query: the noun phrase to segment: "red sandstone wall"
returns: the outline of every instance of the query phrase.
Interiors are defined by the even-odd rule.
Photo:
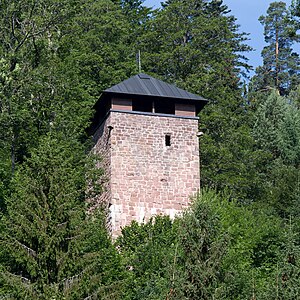
[[[95,145],[92,152],[99,155],[99,163],[98,168],[102,168],[104,172],[104,176],[100,179],[103,187],[103,191],[100,196],[91,200],[91,211],[97,207],[101,206],[106,207],[108,211],[111,203],[111,179],[110,181],[111,175],[111,129],[109,128],[110,120],[109,116],[99,127],[96,131],[93,138],[94,138]],[[109,215],[108,222],[108,228],[111,229],[111,220]]]
[[[167,214],[172,217],[189,205],[189,197],[198,191],[200,182],[199,167],[199,146],[196,134],[198,130],[198,121],[194,119],[189,119],[117,112],[111,112],[104,125],[100,127],[96,135],[97,143],[94,150],[104,156],[104,162],[110,181],[106,186],[107,190],[100,201],[107,201],[111,203],[110,210],[113,235],[119,234],[121,227],[129,224],[133,220],[140,222],[148,220],[152,215]],[[171,146],[165,146],[165,134],[171,135]],[[109,136],[107,125],[113,126]]]

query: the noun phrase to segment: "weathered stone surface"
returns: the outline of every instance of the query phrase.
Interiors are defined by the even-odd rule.
[[[159,214],[167,214],[173,217],[189,205],[190,197],[198,191],[200,183],[199,164],[199,142],[197,137],[198,125],[197,119],[182,118],[171,116],[167,116],[131,113],[119,111],[111,111],[107,118],[98,129],[94,137],[96,142],[94,151],[103,157],[102,164],[107,176],[105,191],[97,201],[98,204],[107,203],[110,213],[110,224],[113,236],[119,235],[121,228],[135,220],[139,222],[147,221],[151,216]],[[166,146],[166,136],[170,136],[170,146]]]

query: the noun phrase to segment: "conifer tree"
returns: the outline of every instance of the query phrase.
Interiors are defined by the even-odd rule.
[[[238,32],[238,26],[235,22],[235,18],[229,15],[228,7],[221,1],[211,1],[195,0],[191,1],[179,0],[172,0],[164,3],[162,8],[148,24],[148,31],[140,37],[139,42],[142,48],[142,66],[145,72],[153,73],[165,80],[176,84],[180,87],[205,97],[211,101],[201,113],[200,126],[206,129],[205,134],[201,142],[202,175],[201,173],[202,186],[210,186],[221,190],[227,186],[233,191],[234,196],[242,199],[251,194],[252,188],[247,177],[254,177],[255,166],[252,162],[254,158],[249,158],[253,144],[250,134],[244,100],[241,96],[239,77],[241,70],[249,67],[242,54],[251,48],[245,45],[246,35]]]
[[[256,86],[256,90],[263,90],[271,88],[277,88],[282,96],[289,93],[291,89],[295,88],[299,81],[298,77],[299,77],[300,64],[299,55],[293,51],[292,46],[296,37],[296,28],[294,27],[288,11],[284,2],[272,2],[268,8],[266,16],[262,16],[258,19],[264,27],[265,42],[267,43],[262,52],[263,61],[263,65],[256,70],[256,75],[253,79]]]
[[[279,95],[274,90],[266,100],[258,106],[255,116],[255,121],[253,129],[253,134],[258,147],[271,153],[274,160],[279,158],[287,165],[298,167],[300,162],[299,139],[300,130],[299,117],[299,110],[294,102],[288,103],[288,99]]]
[[[278,136],[280,124],[285,116],[285,112],[287,108],[287,104],[286,100],[275,92],[273,92],[267,99],[267,100],[258,107],[256,115],[256,120],[254,126],[253,133],[256,140],[259,146],[264,149],[271,152],[276,159],[280,154],[280,150],[278,149],[279,143],[279,136]]]
[[[183,217],[181,225],[179,229],[179,248],[178,269],[180,267],[170,299],[211,299],[220,297],[222,294],[219,288],[223,279],[222,268],[222,260],[227,250],[225,246],[226,242],[226,237],[220,230],[220,223],[219,216],[207,202],[215,202],[216,194],[210,191],[205,191],[199,195],[193,204],[190,210],[187,211]]]
[[[0,256],[1,274],[0,272],[1,296],[11,299],[80,299],[97,296],[103,299],[115,297],[120,292],[121,286],[117,281],[124,278],[118,255],[107,234],[105,227],[105,218],[101,214],[93,216],[87,216],[85,201],[88,196],[87,191],[92,192],[91,188],[87,190],[88,168],[84,148],[75,140],[60,134],[51,134],[41,140],[40,146],[36,150],[32,151],[31,156],[16,173],[13,182],[13,191],[7,202],[7,212],[1,220]]]
[[[291,23],[293,27],[291,31],[290,32],[290,37],[294,39],[295,41],[299,41],[299,36],[300,38],[298,31],[300,27],[299,21],[300,13],[300,4],[299,0],[292,0],[291,7],[290,5],[289,10],[291,21]]]

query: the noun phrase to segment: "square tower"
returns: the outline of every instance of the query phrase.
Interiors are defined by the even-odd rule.
[[[92,128],[95,145],[93,151],[102,157],[102,167],[106,173],[105,191],[96,201],[98,205],[106,204],[109,210],[109,222],[113,236],[118,235],[122,227],[129,225],[134,219],[138,222],[148,221],[152,215],[165,214],[173,217],[189,205],[190,199],[200,188],[199,141],[197,136],[198,128],[198,114],[207,102],[207,100],[145,74],[138,74],[104,91],[95,107],[96,111],[93,122]]]

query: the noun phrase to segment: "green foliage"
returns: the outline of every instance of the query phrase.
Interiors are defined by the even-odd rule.
[[[255,117],[256,119],[253,130],[253,135],[256,141],[257,147],[262,151],[270,155],[264,171],[264,188],[265,199],[263,201],[267,200],[280,215],[286,217],[290,215],[299,216],[299,211],[298,207],[299,199],[298,193],[299,189],[299,153],[300,148],[299,141],[300,133],[299,120],[299,109],[292,103],[288,103],[287,99],[274,92],[263,102],[259,105]]]
[[[296,29],[290,17],[285,3],[280,1],[271,3],[267,11],[267,15],[259,17],[259,21],[264,25],[264,31],[265,41],[268,45],[264,47],[262,52],[263,62],[263,66],[257,68],[256,75],[253,80],[256,86],[256,90],[266,90],[272,88],[279,90],[281,95],[286,95],[299,84],[299,55],[293,51],[292,46],[296,38]]]
[[[121,8],[112,1],[96,0],[98,1],[82,1],[80,9],[74,17],[70,26],[67,30],[66,35],[62,38],[59,50],[59,55],[67,62],[69,67],[76,67],[80,73],[80,77],[90,95],[98,98],[103,89],[120,82],[131,75],[136,70],[135,65],[135,53],[132,54],[130,38],[128,34],[130,31],[130,24],[123,14]]]
[[[158,217],[145,224],[140,225],[133,223],[128,227],[124,228],[117,242],[118,247],[125,259],[132,276],[127,287],[128,299],[210,299],[214,295],[218,295],[218,285],[222,277],[221,265],[226,249],[226,235],[220,232],[219,215],[212,209],[211,200],[216,196],[214,192],[202,193],[193,205],[183,216],[172,221],[166,217]]]
[[[179,274],[175,278],[175,282],[173,292],[170,296],[171,299],[211,299],[220,295],[219,286],[223,276],[221,265],[225,254],[227,250],[226,245],[227,236],[221,232],[219,216],[212,208],[211,202],[218,196],[212,192],[203,192],[193,204],[190,210],[185,213],[182,219],[178,233],[179,237],[179,254],[178,263]]]
[[[264,26],[267,45],[263,51],[263,66],[258,68],[249,88],[248,99],[244,98],[240,78],[249,67],[243,53],[249,51],[244,33],[239,33],[239,27],[222,0],[167,0],[158,11],[143,7],[143,0],[90,0],[8,1],[0,1],[0,206],[1,210],[0,235],[0,297],[15,299],[85,299],[89,298],[117,299],[299,299],[299,174],[300,154],[299,95],[299,57],[292,49],[293,43],[299,40],[299,1],[294,0],[289,11],[283,2],[272,3],[267,12],[260,20]],[[113,247],[105,228],[105,215],[101,212],[88,214],[86,200],[102,189],[95,183],[101,175],[92,167],[95,163],[91,157],[87,158],[89,142],[85,130],[88,126],[94,103],[102,90],[125,79],[137,72],[136,54],[140,49],[143,70],[211,100],[201,113],[200,128],[206,133],[201,139],[201,185],[221,192],[203,191],[186,212],[174,220],[161,216],[143,224],[134,223],[122,230],[122,235]],[[293,220],[287,227],[284,220],[291,216]],[[281,97],[274,89],[289,98]]]
[[[158,217],[145,224],[132,223],[129,227],[125,227],[117,243],[119,249],[131,274],[126,291],[128,299],[247,299],[253,296],[258,298],[263,297],[268,289],[275,282],[271,279],[276,278],[277,266],[285,252],[282,247],[286,242],[286,237],[282,232],[281,219],[273,216],[270,207],[259,206],[255,204],[249,206],[241,205],[236,202],[229,202],[229,196],[217,194],[212,191],[206,190],[201,193],[190,208],[183,215],[172,222],[167,218]]]
[[[299,17],[300,15],[300,4],[299,0],[292,0],[292,3],[291,7],[292,11],[292,15]]]
[[[228,198],[224,197],[222,200],[214,204],[220,216],[222,230],[228,235],[227,251],[222,261],[222,268],[224,273],[224,277],[222,285],[222,291],[224,299],[243,299],[250,298],[252,294],[259,296],[263,287],[268,284],[269,277],[273,275],[279,255],[279,250],[282,239],[280,219],[273,216],[269,207],[257,206],[256,204],[248,206],[242,206],[233,202],[228,202]]]
[[[1,39],[0,52],[1,56],[0,67],[0,117],[1,145],[10,158],[12,173],[18,163],[22,163],[32,147],[36,147],[40,136],[52,130],[68,131],[68,134],[84,136],[84,131],[87,126],[92,113],[92,106],[103,88],[118,82],[131,75],[135,67],[135,62],[131,58],[131,49],[127,33],[130,25],[117,5],[109,1],[52,1],[33,2],[27,1],[1,1]]]
[[[279,259],[277,263],[277,267],[272,279],[273,279],[267,287],[262,295],[262,299],[298,299],[300,294],[299,283],[299,274],[300,276],[299,263],[300,253],[298,232],[295,231],[295,227],[292,223],[290,218],[289,224],[285,224],[284,231],[284,242],[281,247],[281,251]]]
[[[256,115],[256,119],[253,130],[253,135],[256,140],[259,147],[263,149],[271,152],[274,158],[280,157],[279,140],[279,129],[287,114],[286,113],[287,107],[288,105],[286,99],[280,96],[276,92],[272,92],[265,102],[261,103],[257,110]]]
[[[111,243],[105,228],[105,217],[100,215],[87,216],[85,212],[85,201],[87,186],[87,173],[84,147],[74,140],[70,139],[66,140],[60,135],[49,135],[41,140],[39,147],[31,153],[31,156],[16,173],[13,182],[13,192],[7,200],[7,214],[2,217],[1,240],[1,265],[3,269],[1,276],[1,282],[4,287],[3,296],[9,296],[15,299],[48,299],[52,297],[60,299],[76,299],[94,295],[102,295],[103,299],[117,294],[120,289],[117,281],[123,278],[119,257]]]
[[[128,227],[122,228],[122,234],[118,239],[116,244],[121,253],[125,257],[125,262],[131,274],[131,277],[127,287],[127,299],[164,299],[171,289],[172,279],[170,273],[173,267],[172,263],[178,252],[177,235],[178,221],[173,222],[167,217],[158,217],[140,225],[134,222]]]
[[[140,38],[139,41],[143,56],[143,69],[147,72],[151,72],[160,75],[163,79],[177,84],[181,87],[210,98],[214,99],[211,95],[213,90],[215,96],[224,91],[225,85],[231,88],[235,88],[238,82],[237,76],[238,74],[237,66],[243,65],[239,58],[238,51],[248,51],[250,48],[242,43],[245,39],[244,34],[238,34],[234,18],[226,15],[226,11],[227,7],[220,2],[212,1],[193,0],[193,1],[178,0],[174,1],[169,1],[164,4],[162,10],[156,13],[155,17],[149,22],[148,29]]]

